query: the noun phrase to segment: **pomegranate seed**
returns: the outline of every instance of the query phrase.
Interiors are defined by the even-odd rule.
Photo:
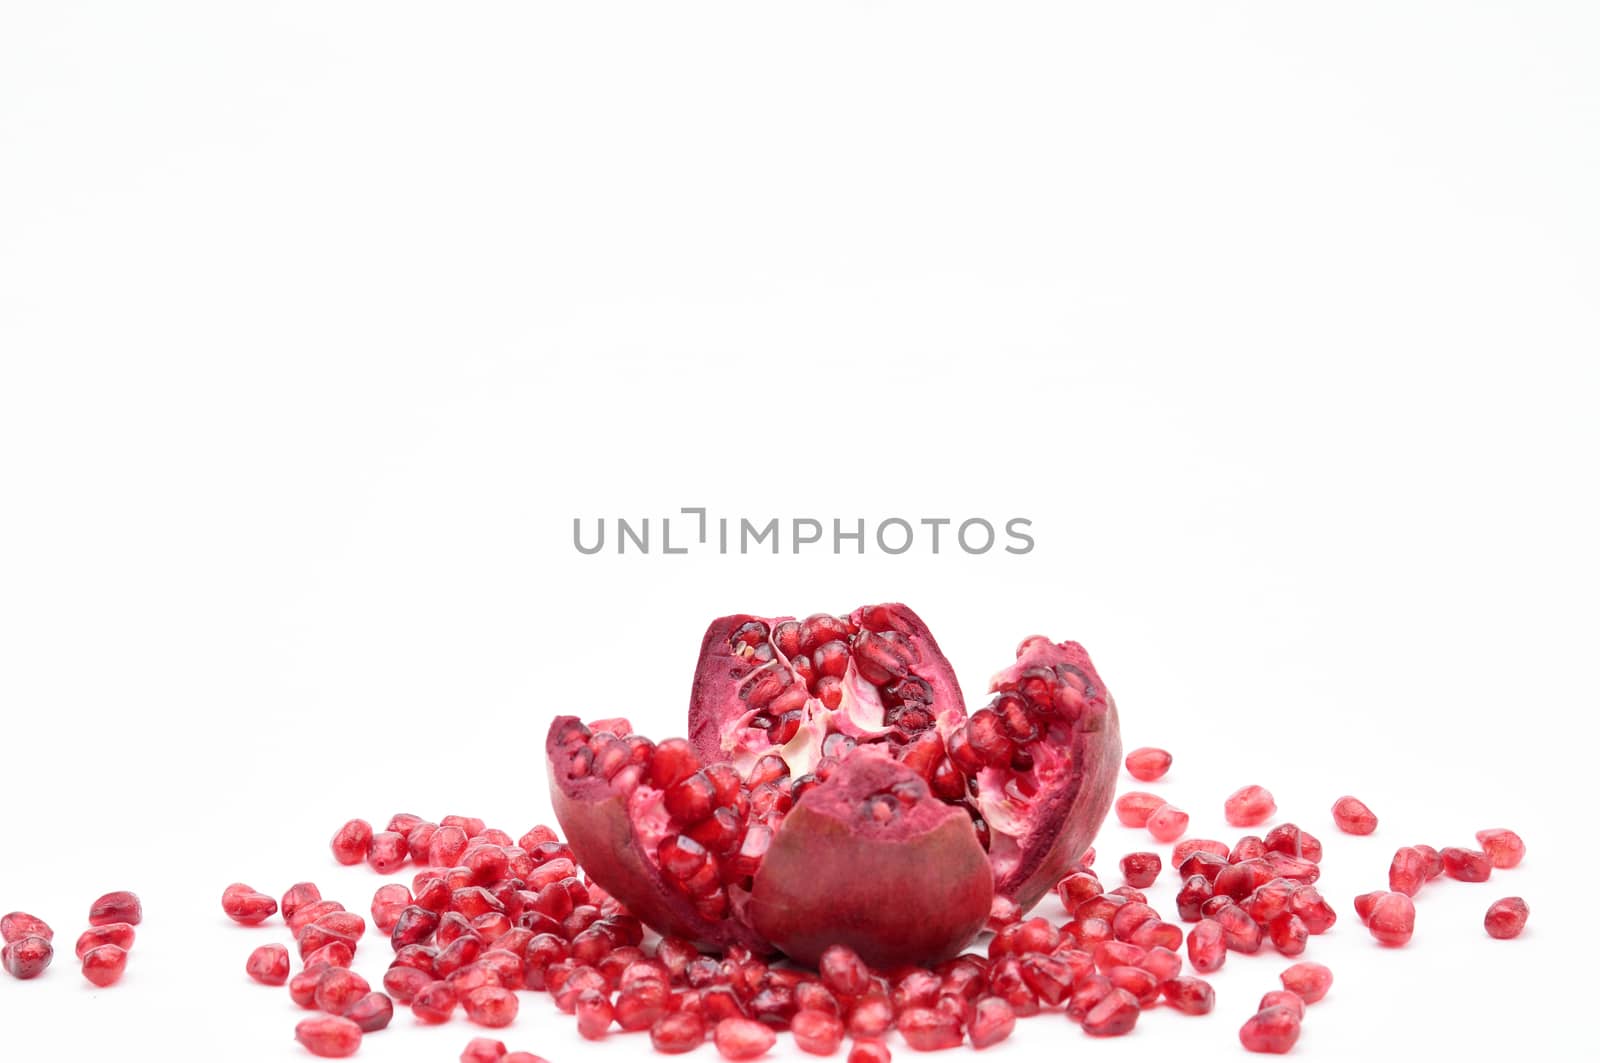
[[[1305,1011],[1306,1003],[1299,995],[1292,991],[1284,989],[1270,991],[1264,994],[1258,1006],[1258,1011],[1265,1010],[1270,1007],[1287,1007],[1294,1011],[1297,1016],[1303,1018]]]
[[[90,926],[102,926],[113,923],[125,923],[136,926],[142,921],[142,908],[138,895],[127,891],[117,891],[100,896],[91,906],[89,917]]]
[[[1445,874],[1460,881],[1469,882],[1482,882],[1489,878],[1493,865],[1488,855],[1482,851],[1470,850],[1463,848],[1449,847],[1440,851]]]
[[[391,934],[399,920],[401,912],[414,903],[412,893],[405,885],[398,883],[390,883],[379,887],[374,894],[370,908],[374,926],[382,933]]]
[[[35,978],[49,966],[53,959],[53,947],[50,940],[40,936],[28,935],[7,943],[0,951],[0,965],[13,977],[24,980]]]
[[[108,944],[91,949],[82,956],[82,973],[87,980],[98,987],[109,987],[121,979],[126,965],[128,952],[118,946]]]
[[[357,1001],[345,1012],[345,1017],[356,1023],[365,1034],[385,1029],[391,1022],[394,1010],[393,1001],[385,994],[378,992],[371,992]]]
[[[1378,899],[1385,895],[1385,891],[1375,891],[1360,895],[1354,898],[1354,907],[1359,919],[1364,926],[1369,924],[1372,910]]]
[[[1414,930],[1415,910],[1410,897],[1402,892],[1382,893],[1373,900],[1367,922],[1369,930],[1375,939],[1385,946],[1396,947],[1406,944],[1410,939]]]
[[[313,994],[313,1002],[317,1009],[335,1015],[343,1015],[359,1000],[372,990],[365,978],[348,969],[335,967],[325,971],[319,979]]]
[[[487,1038],[474,1038],[461,1053],[460,1063],[499,1063],[507,1053],[505,1043]]]
[[[922,1052],[956,1047],[962,1043],[963,1037],[960,1019],[941,1010],[927,1007],[909,1007],[900,1012],[895,1024],[902,1036],[912,1048]]]
[[[855,1041],[847,1058],[847,1063],[890,1063],[891,1055],[889,1048],[883,1041],[871,1038],[864,1038]]]
[[[679,1054],[691,1051],[703,1044],[706,1037],[706,1025],[701,1015],[686,1011],[678,1011],[662,1016],[650,1029],[651,1042],[656,1051],[668,1054]]]
[[[509,1052],[502,1058],[501,1063],[549,1063],[544,1058],[531,1053],[520,1051]]]
[[[115,945],[125,950],[130,949],[135,941],[135,931],[131,925],[123,923],[115,923],[88,929],[78,939],[75,946],[75,954],[80,960],[89,950],[105,945]]]
[[[663,1015],[670,1011],[671,993],[665,982],[654,977],[633,981],[618,995],[616,1003],[617,1022],[622,1029],[630,1032],[648,1029]],[[774,1003],[769,996],[762,1005],[754,998],[751,1002],[751,1010],[759,1013],[764,1006],[771,1007]],[[792,995],[777,1006],[777,1010],[792,1012]]]
[[[320,1016],[301,1021],[296,1027],[295,1038],[313,1055],[331,1058],[341,1058],[351,1056],[359,1049],[363,1034],[361,1028],[354,1022],[346,1018],[334,1016]]]
[[[1268,926],[1268,934],[1274,946],[1283,956],[1297,956],[1305,951],[1309,933],[1304,923],[1296,914],[1286,911],[1273,918]]]
[[[1157,880],[1161,867],[1161,860],[1157,854],[1150,852],[1135,852],[1124,856],[1119,865],[1127,883],[1136,888],[1145,888],[1150,886]]]
[[[1275,800],[1270,792],[1258,785],[1247,785],[1232,793],[1223,804],[1226,821],[1232,826],[1239,827],[1255,826],[1268,820],[1276,810]]]
[[[314,1007],[314,995],[316,986],[325,972],[330,968],[326,964],[307,967],[293,976],[288,983],[288,990],[292,1001],[299,1007],[310,1009]]]
[[[1144,962],[1141,966],[1155,976],[1161,983],[1178,977],[1182,969],[1183,961],[1176,951],[1162,946],[1150,947]],[[1093,968],[1092,962],[1084,966],[1087,970]]]
[[[1442,857],[1439,851],[1430,846],[1422,844],[1417,844],[1412,847],[1423,856],[1426,880],[1432,880],[1437,878],[1443,873],[1444,869]]]
[[[1163,804],[1151,814],[1146,822],[1146,826],[1152,836],[1156,841],[1164,843],[1174,842],[1184,834],[1187,829],[1190,819],[1188,814],[1170,804]]]
[[[880,996],[868,996],[861,999],[847,1014],[847,1028],[853,1038],[874,1038],[883,1035],[893,1023],[895,1017],[892,1004],[885,998]]]
[[[1525,854],[1525,845],[1522,839],[1513,831],[1498,828],[1479,831],[1475,834],[1476,839],[1490,858],[1494,867],[1504,869],[1516,867],[1522,860]]]
[[[222,907],[227,917],[242,925],[251,926],[259,924],[278,911],[278,904],[276,900],[241,883],[234,883],[226,888],[222,895]]]
[[[470,839],[465,830],[458,826],[441,824],[432,834],[427,843],[425,859],[429,866],[450,868],[458,865],[465,852]]]
[[[1134,996],[1141,1008],[1152,1004],[1159,998],[1159,981],[1153,974],[1141,968],[1124,966],[1111,968],[1105,975],[1116,988],[1127,991]]]
[[[1394,855],[1389,871],[1389,882],[1391,891],[1402,893],[1408,896],[1415,896],[1426,880],[1426,859],[1420,851],[1410,846],[1398,849]]]
[[[1215,993],[1213,987],[1205,980],[1189,976],[1180,976],[1163,982],[1161,986],[1161,994],[1174,1007],[1185,1014],[1198,1015],[1206,1014],[1213,1010],[1215,1002]]]
[[[1113,988],[1108,994],[1091,1008],[1084,1017],[1081,1024],[1085,1032],[1092,1036],[1120,1036],[1132,1030],[1137,1021],[1140,1011],[1139,1001],[1133,994],[1122,988]]]
[[[1507,939],[1516,937],[1522,932],[1529,914],[1528,906],[1521,897],[1509,897],[1495,901],[1489,908],[1485,916],[1484,925],[1490,936],[1499,939]]]
[[[1153,747],[1140,747],[1129,753],[1125,759],[1125,765],[1129,773],[1135,778],[1144,782],[1153,782],[1166,774],[1172,762],[1172,755],[1164,750]]]
[[[1167,802],[1155,794],[1136,791],[1130,791],[1117,798],[1114,806],[1118,820],[1125,826],[1137,828],[1145,827],[1153,813]]]
[[[448,1021],[457,1006],[457,997],[453,988],[445,981],[434,981],[418,991],[411,1003],[412,1011],[417,1018],[425,1023],[436,1024]]]
[[[1171,866],[1181,869],[1190,858],[1199,853],[1208,853],[1225,861],[1230,853],[1229,847],[1222,842],[1210,839],[1187,839],[1176,844],[1171,857]]]
[[[1314,864],[1320,863],[1322,856],[1322,845],[1317,838],[1292,823],[1285,823],[1277,826],[1267,833],[1262,842],[1268,854],[1277,853]]]
[[[1218,922],[1210,919],[1201,919],[1190,932],[1187,943],[1187,950],[1191,964],[1197,972],[1204,974],[1218,970],[1224,965],[1227,949],[1223,928]]]
[[[1229,950],[1249,954],[1259,951],[1264,935],[1263,928],[1252,919],[1247,912],[1235,904],[1221,909],[1209,917],[1218,923],[1222,929],[1226,945]]]
[[[361,863],[366,858],[374,833],[371,824],[361,819],[352,819],[340,827],[330,841],[330,848],[334,857],[338,863],[348,866]]]
[[[398,832],[384,831],[373,834],[370,838],[364,859],[374,872],[385,875],[398,871],[407,861],[410,855],[409,845],[406,836]]]
[[[1251,1052],[1280,1054],[1287,1053],[1297,1041],[1300,1031],[1301,1018],[1290,1007],[1267,1007],[1248,1020],[1240,1029],[1239,1036],[1242,1045]]]
[[[1290,966],[1280,974],[1280,980],[1285,990],[1292,992],[1302,999],[1306,1004],[1312,1004],[1321,1000],[1331,987],[1333,976],[1331,969],[1324,965],[1312,962],[1301,962]]]
[[[824,985],[843,1000],[852,1000],[864,994],[872,983],[871,973],[864,961],[847,945],[837,944],[825,949],[819,960],[819,972]]]
[[[790,1030],[798,1047],[803,1051],[812,1054],[825,1056],[834,1054],[841,1044],[844,1034],[844,1025],[841,1018],[822,1010],[803,1009],[796,1012],[790,1022]]]
[[[1200,875],[1193,875],[1186,878],[1176,898],[1176,903],[1179,916],[1183,921],[1193,922],[1202,918],[1201,905],[1213,896],[1213,885]]]
[[[38,937],[48,941],[53,941],[53,931],[45,921],[27,913],[13,912],[0,917],[0,940],[8,944],[25,937]]]
[[[603,1038],[614,1022],[614,1008],[608,995],[601,990],[589,989],[579,995],[574,1006],[574,1013],[577,1019],[578,1033],[587,1040],[596,1040]]]
[[[406,966],[393,966],[384,974],[383,981],[384,990],[394,1002],[407,1006],[411,1005],[418,994],[435,980],[431,971],[425,971]]]
[[[718,1051],[725,1058],[732,1060],[744,1060],[757,1058],[772,1048],[776,1041],[776,1034],[765,1025],[750,1019],[732,1017],[723,1019],[716,1025],[713,1036]]]
[[[1332,807],[1332,814],[1336,827],[1343,832],[1354,835],[1370,835],[1377,829],[1377,816],[1360,800],[1352,796],[1343,796],[1336,801]]]

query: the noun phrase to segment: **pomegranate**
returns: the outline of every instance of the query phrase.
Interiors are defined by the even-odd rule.
[[[1129,753],[1125,760],[1125,765],[1130,775],[1141,782],[1153,782],[1164,776],[1170,767],[1173,759],[1170,753],[1165,750],[1154,747],[1140,747]]]
[[[691,694],[688,740],[651,741],[630,733],[626,720],[599,721],[593,729],[571,716],[554,720],[546,743],[553,803],[578,862],[600,887],[657,931],[717,950],[737,946],[814,964],[829,945],[846,944],[874,968],[936,962],[956,954],[985,925],[998,895],[1027,911],[1082,858],[1109,807],[1121,752],[1115,708],[1081,646],[1034,637],[1021,643],[1015,663],[994,677],[992,702],[969,717],[951,669],[922,620],[903,605],[881,605],[800,620],[739,615],[715,620],[705,636]]]
[[[1511,939],[1521,934],[1529,915],[1529,907],[1521,897],[1508,897],[1496,901],[1489,907],[1484,920],[1485,929],[1491,937],[1498,939]]]

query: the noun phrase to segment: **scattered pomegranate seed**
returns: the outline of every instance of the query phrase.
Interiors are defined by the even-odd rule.
[[[1184,834],[1191,819],[1187,813],[1169,804],[1163,804],[1152,813],[1146,822],[1146,827],[1156,841],[1164,843],[1174,842]]]
[[[1332,805],[1332,814],[1336,827],[1342,832],[1354,835],[1370,835],[1377,829],[1377,816],[1360,800],[1352,796],[1342,796]]]
[[[713,1038],[719,1053],[725,1058],[732,1060],[744,1060],[757,1058],[771,1049],[776,1042],[776,1035],[769,1027],[751,1019],[731,1017],[720,1020],[715,1027]]]
[[[1150,852],[1135,852],[1124,856],[1119,865],[1127,883],[1133,887],[1142,889],[1150,886],[1157,880],[1161,867],[1160,855]]]
[[[1122,988],[1114,988],[1090,1009],[1082,1020],[1081,1025],[1085,1032],[1093,1036],[1120,1036],[1132,1030],[1137,1021],[1140,1011],[1140,1002],[1133,994]]]
[[[341,1058],[351,1056],[359,1049],[363,1035],[360,1027],[350,1019],[336,1016],[321,1016],[302,1020],[296,1027],[295,1038],[313,1055],[330,1058]]]
[[[374,834],[371,824],[361,819],[352,819],[340,827],[330,841],[330,848],[335,859],[340,864],[349,866],[361,863],[366,859]]]
[[[364,1033],[375,1032],[387,1028],[393,1017],[394,1007],[391,998],[380,992],[370,992],[352,1005],[345,1013],[345,1017],[356,1023]]]
[[[1155,794],[1137,791],[1131,791],[1121,795],[1115,800],[1114,808],[1118,819],[1125,827],[1142,828],[1146,826],[1152,814],[1167,802]]]
[[[1379,893],[1373,901],[1367,921],[1368,929],[1380,944],[1392,947],[1404,946],[1414,933],[1415,909],[1410,897],[1400,892]]]
[[[1156,781],[1166,774],[1172,762],[1172,755],[1164,750],[1153,747],[1141,747],[1129,753],[1125,759],[1125,765],[1129,773],[1135,778],[1144,782]]]
[[[1516,867],[1522,860],[1525,854],[1525,845],[1521,837],[1511,830],[1497,828],[1478,831],[1475,837],[1496,868],[1505,869]]]
[[[314,883],[305,882],[292,885],[280,900],[280,910],[285,921],[294,929],[293,919],[300,908],[323,900],[318,888]]]
[[[1187,947],[1190,962],[1196,971],[1203,974],[1215,972],[1224,965],[1227,949],[1222,926],[1212,919],[1201,919],[1191,931],[1188,938]]]
[[[419,991],[414,998],[411,1005],[414,1015],[422,1022],[436,1024],[448,1021],[457,1006],[457,996],[454,990],[446,981],[434,981]]]
[[[1408,896],[1415,896],[1427,879],[1427,859],[1421,851],[1414,847],[1407,846],[1397,850],[1392,859],[1389,871],[1389,882],[1391,891],[1402,893]]]
[[[24,980],[32,979],[43,973],[53,960],[53,947],[50,940],[40,936],[28,935],[7,943],[0,951],[0,965],[13,977]]]
[[[706,1025],[701,1015],[691,1012],[679,1011],[669,1013],[657,1020],[650,1030],[652,1046],[659,1052],[670,1054],[678,1054],[691,1051],[703,1044],[706,1038]]]
[[[790,1030],[797,1046],[804,1052],[825,1056],[834,1054],[841,1044],[844,1034],[844,1023],[838,1016],[819,1009],[803,1009],[796,1012],[790,1022]]]
[[[1301,962],[1290,966],[1280,974],[1280,980],[1285,990],[1293,993],[1307,1004],[1312,1004],[1321,1000],[1332,986],[1333,976],[1331,969],[1324,965],[1312,962]]]
[[[102,926],[113,923],[125,923],[136,926],[142,921],[142,908],[138,895],[127,891],[117,891],[100,896],[91,906],[89,916],[90,926]]]
[[[1289,1007],[1268,1007],[1250,1018],[1241,1028],[1239,1034],[1241,1044],[1248,1050],[1253,1052],[1280,1054],[1287,1053],[1298,1039],[1301,1023],[1300,1015]]]
[[[1521,897],[1509,897],[1498,900],[1491,904],[1485,916],[1484,924],[1486,930],[1491,937],[1498,939],[1510,939],[1520,935],[1528,919],[1529,907]]]
[[[1258,785],[1247,785],[1234,792],[1225,800],[1224,807],[1225,820],[1233,827],[1248,827],[1260,824],[1268,820],[1276,810],[1275,800],[1270,792]]]
[[[501,1059],[501,1063],[549,1063],[544,1058],[525,1051],[509,1052]]]
[[[1213,1010],[1215,1002],[1215,993],[1213,987],[1203,979],[1187,976],[1180,976],[1163,982],[1161,986],[1161,994],[1172,1006],[1186,1014],[1197,1015],[1206,1014]]]
[[[847,945],[833,945],[824,950],[819,959],[819,973],[825,986],[841,998],[852,999],[863,995],[872,983],[871,971],[856,953]]]
[[[130,949],[135,939],[135,930],[131,925],[124,923],[114,923],[99,927],[92,927],[81,934],[75,945],[75,954],[80,960],[89,950],[105,945],[115,945],[125,950]]]
[[[504,1042],[486,1038],[473,1038],[461,1053],[460,1063],[499,1063],[508,1052]]]
[[[93,948],[83,955],[81,962],[83,975],[86,980],[99,987],[109,987],[120,980],[124,972],[128,955],[127,951],[115,945],[108,944]]]
[[[579,995],[574,1006],[574,1013],[577,1019],[577,1027],[579,1035],[589,1040],[597,1040],[603,1038],[613,1025],[615,1014],[611,999],[606,993],[596,989],[587,989]]]
[[[8,944],[25,937],[40,937],[47,941],[53,941],[53,931],[45,921],[35,916],[21,912],[13,912],[0,917],[0,940]]]
[[[1264,994],[1258,1006],[1258,1012],[1271,1007],[1287,1007],[1294,1011],[1298,1017],[1303,1018],[1306,1007],[1306,1001],[1294,992],[1286,989],[1271,990]]]
[[[325,970],[318,980],[313,993],[313,1002],[317,1009],[335,1015],[343,1015],[359,1000],[371,991],[370,985],[362,976],[346,968],[335,967]]]
[[[883,1041],[872,1038],[861,1038],[854,1042],[847,1058],[847,1063],[891,1063],[891,1054],[889,1048]]]
[[[249,926],[258,925],[278,911],[278,902],[270,896],[261,893],[242,883],[234,883],[226,888],[222,895],[222,907],[228,917],[239,924]]]
[[[1493,863],[1485,852],[1462,848],[1450,847],[1440,851],[1445,874],[1460,881],[1469,882],[1486,882],[1490,876]]]

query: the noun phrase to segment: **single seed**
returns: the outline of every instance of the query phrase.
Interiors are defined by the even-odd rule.
[[[1343,796],[1336,801],[1332,807],[1332,814],[1336,827],[1343,832],[1354,835],[1370,835],[1376,830],[1378,823],[1376,815],[1362,801],[1352,796]]]
[[[82,956],[82,972],[86,980],[101,988],[109,987],[120,980],[124,972],[128,955],[127,951],[116,945],[106,944],[90,950]]]
[[[142,921],[142,906],[137,895],[128,891],[117,891],[100,896],[91,906],[89,917],[90,926],[102,926],[113,923],[125,923],[136,926]]]
[[[1491,937],[1498,939],[1508,939],[1516,937],[1522,932],[1529,915],[1529,907],[1521,897],[1508,897],[1496,901],[1488,908],[1484,921],[1485,929]]]
[[[1167,751],[1153,747],[1140,747],[1129,753],[1125,759],[1125,765],[1129,773],[1135,778],[1144,782],[1152,782],[1164,776],[1169,769],[1173,758]]]
[[[1505,869],[1517,866],[1522,860],[1526,852],[1524,842],[1514,831],[1497,828],[1478,831],[1475,837],[1496,868]]]
[[[1324,965],[1307,961],[1291,965],[1280,974],[1280,980],[1285,990],[1293,993],[1307,1004],[1312,1004],[1321,1000],[1332,986],[1333,976],[1331,969]]]
[[[1224,803],[1225,819],[1231,825],[1237,827],[1255,826],[1268,820],[1276,810],[1275,801],[1271,793],[1261,786],[1252,784],[1241,788],[1229,796]]]
[[[360,1027],[354,1022],[346,1018],[334,1016],[320,1016],[301,1021],[296,1028],[295,1037],[309,1052],[320,1057],[339,1058],[351,1056],[359,1049],[363,1035]]]

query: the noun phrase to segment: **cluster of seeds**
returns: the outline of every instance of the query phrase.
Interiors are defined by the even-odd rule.
[[[142,919],[142,906],[138,896],[125,890],[102,895],[91,905],[87,928],[78,939],[74,948],[84,978],[97,987],[108,987],[121,980],[135,936],[134,928]],[[53,929],[41,918],[22,912],[12,912],[0,918],[0,937],[5,941],[0,953],[0,965],[13,977],[24,980],[37,978],[50,966],[54,958]]]
[[[1229,844],[1199,837],[1176,841],[1167,863],[1182,880],[1171,922],[1142,893],[1162,871],[1161,854],[1135,851],[1119,861],[1124,884],[1106,890],[1094,869],[1093,849],[1055,887],[1069,919],[1023,918],[1014,901],[996,899],[987,949],[926,967],[874,970],[845,945],[828,948],[813,972],[733,947],[715,956],[680,938],[647,938],[643,925],[580,870],[569,847],[549,827],[537,826],[517,839],[472,817],[448,816],[436,823],[400,813],[379,832],[363,819],[345,823],[330,843],[336,861],[389,875],[415,864],[410,881],[379,885],[369,906],[372,925],[388,937],[393,955],[378,992],[350,968],[368,921],[302,882],[277,899],[238,882],[223,891],[222,909],[241,926],[260,926],[278,914],[293,933],[301,970],[283,945],[265,944],[249,954],[246,973],[261,984],[287,987],[296,1004],[319,1013],[296,1026],[296,1040],[318,1057],[354,1055],[364,1035],[387,1028],[397,1005],[428,1025],[448,1022],[458,1013],[479,1027],[501,1028],[517,1018],[519,991],[546,991],[587,1040],[638,1031],[661,1053],[686,1053],[710,1041],[724,1059],[748,1060],[764,1055],[786,1030],[802,1052],[831,1056],[849,1044],[848,1063],[888,1063],[891,1032],[914,1050],[993,1046],[1011,1035],[1017,1019],[1057,1010],[1094,1037],[1125,1035],[1158,1003],[1188,1016],[1212,1012],[1216,993],[1203,976],[1223,968],[1230,953],[1256,953],[1268,947],[1293,960],[1238,1033],[1250,1051],[1282,1053],[1296,1044],[1307,1006],[1324,998],[1334,978],[1327,966],[1297,958],[1338,920],[1334,908],[1317,889],[1323,845],[1291,822]],[[1414,894],[1441,874],[1471,882],[1521,862],[1525,846],[1510,830],[1479,833],[1480,850],[1403,846],[1390,867],[1390,889],[1356,898],[1356,913],[1381,943],[1401,946],[1412,936]],[[1182,814],[1155,794],[1125,792],[1114,806],[1122,823],[1165,833]],[[1277,810],[1271,793],[1250,785],[1227,798],[1224,815],[1233,825],[1258,826]],[[462,1052],[461,1063],[544,1063],[539,1057],[478,1036]],[[662,744],[649,764],[667,771],[664,790],[706,773],[687,751]],[[1528,916],[1525,903],[1511,897],[1493,905],[1484,923],[1492,937],[1515,937]],[[1371,834],[1377,818],[1353,797],[1334,805],[1335,824],[1351,834]],[[1144,783],[1158,780],[1172,763],[1169,753],[1146,748],[1129,754],[1129,772]],[[39,938],[37,920],[7,916],[7,941]],[[691,875],[683,834],[663,841],[662,862],[677,861]],[[583,738],[609,733],[599,720]],[[97,918],[128,914],[114,905]]]

